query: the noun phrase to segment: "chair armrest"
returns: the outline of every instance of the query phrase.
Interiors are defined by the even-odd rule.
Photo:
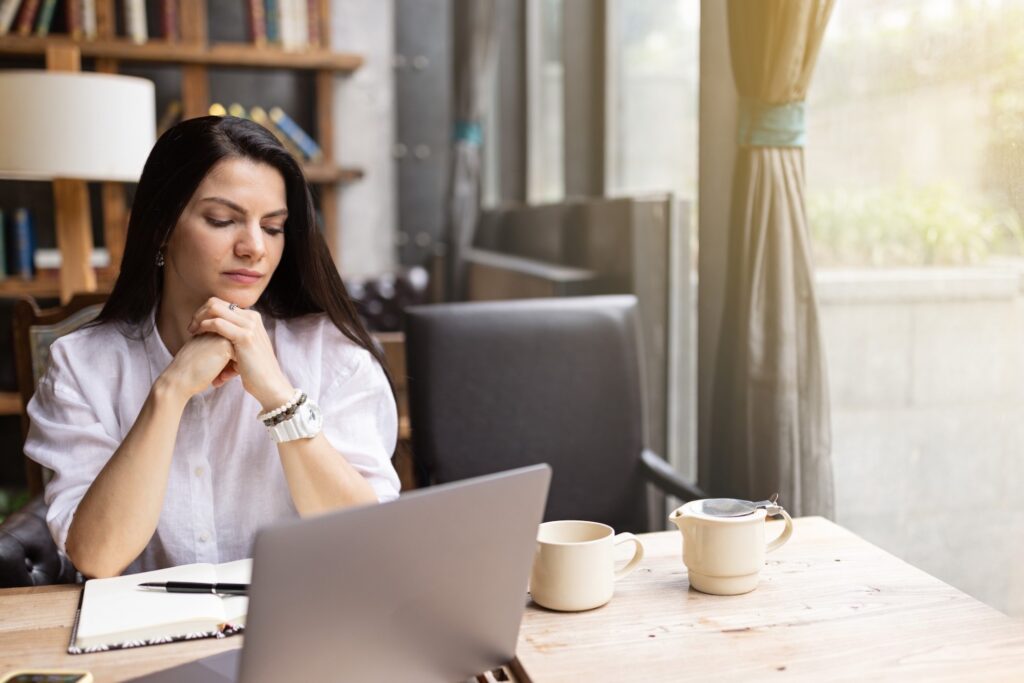
[[[14,513],[0,525],[0,588],[31,586],[64,583],[76,583],[78,574],[68,558],[59,552],[53,540],[46,522],[46,504],[41,497],[36,497],[20,510]]]
[[[708,494],[698,487],[683,480],[665,460],[650,450],[644,449],[641,455],[641,462],[645,478],[651,483],[658,487],[663,492],[685,501],[695,500],[707,498]]]
[[[563,296],[574,296],[603,293],[607,288],[603,277],[594,271],[481,249],[469,249],[464,256],[467,272],[467,291],[469,300],[483,300]]]

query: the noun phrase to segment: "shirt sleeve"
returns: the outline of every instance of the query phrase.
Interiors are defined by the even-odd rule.
[[[399,495],[400,481],[390,459],[396,445],[398,421],[396,407],[390,385],[383,370],[374,358],[366,350],[360,350],[348,371],[340,373],[321,394],[320,405],[324,420],[323,430],[326,438],[369,483],[382,503],[396,499]]]
[[[68,531],[78,506],[90,486],[119,445],[119,441],[108,433],[92,408],[83,397],[69,369],[68,357],[58,342],[51,347],[51,363],[26,408],[31,423],[25,449],[26,456],[54,472],[45,489],[44,498],[48,506],[47,521],[53,539],[61,552],[65,552]]]

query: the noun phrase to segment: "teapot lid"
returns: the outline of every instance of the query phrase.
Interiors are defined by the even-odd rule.
[[[716,498],[694,501],[696,512],[713,517],[738,517],[752,514],[758,509],[762,508],[766,509],[767,516],[773,516],[781,514],[782,507],[776,503],[779,493],[775,493],[770,499],[756,502],[741,499],[727,498]]]

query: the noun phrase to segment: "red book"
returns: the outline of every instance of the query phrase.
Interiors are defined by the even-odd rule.
[[[18,33],[26,36],[31,34],[33,28],[33,24],[40,5],[40,0],[25,0],[25,4],[22,7],[18,17]]]
[[[161,33],[168,42],[177,42],[179,38],[178,13],[178,0],[161,0]]]
[[[309,46],[315,48],[321,46],[321,27],[320,4],[319,0],[308,0],[307,8],[308,26],[308,42]]]
[[[69,35],[76,40],[81,39],[83,33],[81,0],[67,0],[66,4],[67,30]]]
[[[264,0],[247,0],[248,16],[250,27],[250,35],[253,43],[259,46],[265,45],[267,41],[267,33]]]
[[[178,40],[178,0],[160,0],[160,32],[168,43],[176,43]]]

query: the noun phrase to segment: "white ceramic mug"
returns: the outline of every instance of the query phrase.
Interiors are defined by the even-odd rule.
[[[765,540],[765,509],[759,508],[750,514],[736,517],[717,517],[701,513],[701,500],[685,504],[672,512],[669,519],[677,525],[683,535],[683,560],[688,570],[690,586],[702,592],[719,595],[736,595],[752,591],[757,587],[760,569],[765,565],[765,554],[778,549],[791,537],[793,529],[792,520],[784,510],[779,509],[785,520],[785,528],[778,537],[766,545]]]
[[[610,526],[596,522],[569,520],[542,523],[539,528],[537,547],[530,580],[530,590],[533,600],[542,607],[562,611],[581,611],[603,606],[613,597],[615,580],[625,576],[635,569],[644,556],[643,544],[631,533],[616,534]],[[635,544],[634,554],[623,568],[615,570],[614,547],[628,542]]]

